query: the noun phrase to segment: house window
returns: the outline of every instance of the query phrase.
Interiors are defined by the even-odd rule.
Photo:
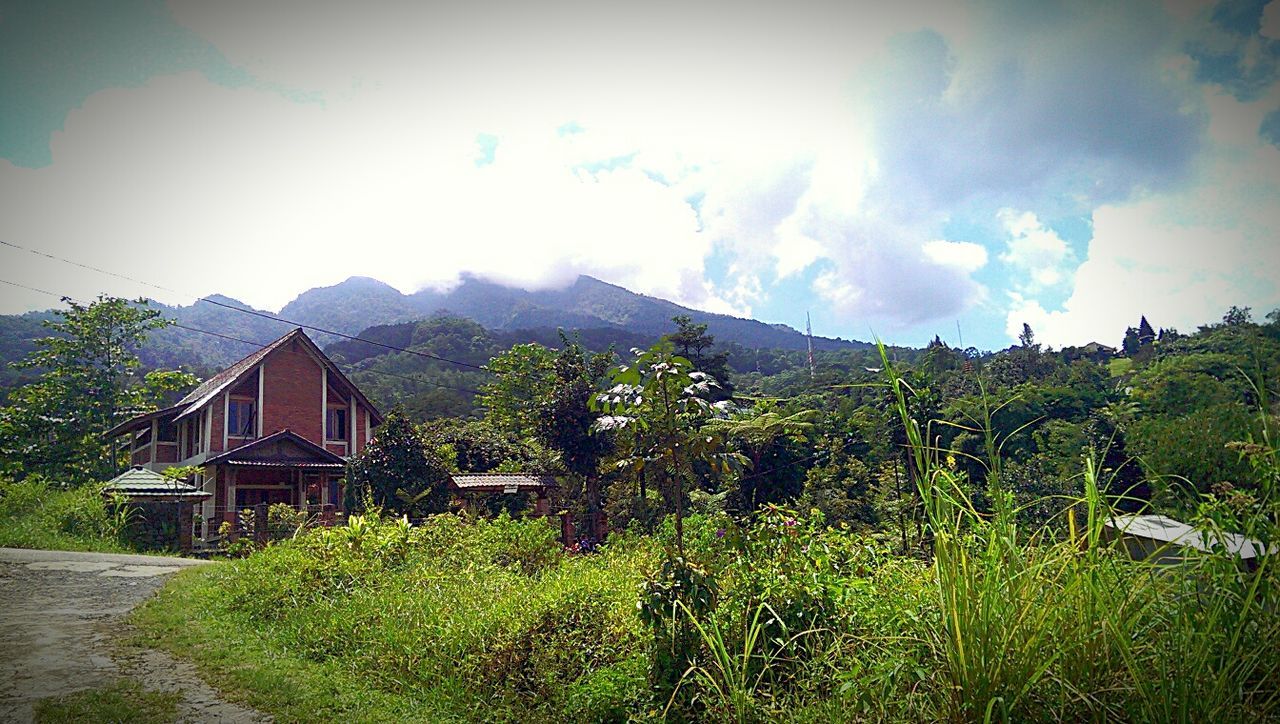
[[[326,439],[343,441],[347,440],[347,428],[348,412],[346,408],[328,408],[326,418]]]
[[[230,399],[228,406],[228,435],[236,437],[254,437],[256,428],[254,404],[251,400]]]

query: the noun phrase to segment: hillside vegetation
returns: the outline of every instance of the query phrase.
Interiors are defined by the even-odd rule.
[[[1116,351],[1097,346],[1046,350],[1027,326],[1014,347],[988,355],[935,342],[924,349],[820,350],[811,366],[804,351],[760,351],[720,343],[707,325],[680,314],[658,343],[626,352],[556,333],[555,347],[504,337],[476,322],[445,316],[376,330],[412,352],[375,351],[363,343],[334,346],[334,354],[390,410],[373,441],[348,462],[344,525],[292,535],[244,558],[183,575],[137,618],[145,640],[197,660],[211,680],[283,720],[796,721],[1258,721],[1280,716],[1280,579],[1280,458],[1275,437],[1280,369],[1280,311],[1256,323],[1249,309],[1234,309],[1187,335],[1138,321]],[[106,298],[73,309],[27,359],[42,374],[0,409],[6,482],[0,491],[3,521],[107,540],[113,531],[74,508],[119,461],[100,433],[134,410],[154,409],[196,381],[187,375],[143,371],[131,353],[158,321],[154,312]],[[1117,511],[1164,512],[1197,527],[1208,547],[1169,567],[1129,559],[1107,529]],[[562,542],[557,519],[529,517],[529,495],[454,500],[445,486],[456,471],[554,475],[553,506],[578,533]],[[1226,532],[1253,538],[1262,554],[1244,562],[1222,545]],[[99,354],[95,329],[119,327],[108,355]]]

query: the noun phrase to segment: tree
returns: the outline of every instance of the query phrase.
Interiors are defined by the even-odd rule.
[[[688,488],[694,483],[694,463],[703,462],[714,472],[728,472],[742,457],[725,451],[725,443],[721,435],[701,429],[704,421],[711,417],[715,408],[706,398],[716,383],[708,374],[694,370],[691,360],[674,354],[674,346],[670,340],[663,340],[647,350],[633,349],[636,359],[632,364],[620,366],[611,371],[612,387],[592,398],[592,410],[606,413],[595,422],[599,430],[630,430],[634,444],[633,451],[619,464],[662,481],[661,490],[675,516],[677,548],[683,556],[683,523],[684,501]]]
[[[556,378],[556,353],[538,343],[517,344],[505,352],[492,358],[486,367],[496,375],[493,380],[482,386],[480,400],[487,420],[498,428],[523,437],[533,435],[539,407],[551,394]]]
[[[1252,323],[1252,311],[1250,306],[1241,307],[1233,305],[1224,316],[1222,322],[1226,326],[1240,326]]]
[[[605,355],[589,355],[581,345],[562,337],[563,346],[553,363],[553,376],[548,393],[538,406],[535,429],[538,440],[549,449],[558,453],[566,469],[584,480],[587,518],[586,532],[589,540],[598,541],[604,536],[600,526],[601,500],[599,462],[612,446],[610,437],[595,429],[595,416],[590,408],[590,400],[608,370],[609,358]]]
[[[119,422],[154,409],[177,391],[192,387],[197,380],[190,374],[170,371],[142,374],[136,352],[150,331],[172,324],[143,300],[131,301],[102,295],[86,306],[65,298],[68,309],[55,312],[59,318],[42,323],[53,334],[35,341],[36,349],[14,367],[42,371],[39,379],[11,393],[9,406],[0,411],[0,463],[5,473],[16,478],[39,473],[69,486],[106,478],[117,472],[118,462],[104,434]]]
[[[729,379],[728,352],[711,353],[707,351],[716,343],[714,335],[707,334],[708,325],[704,323],[694,324],[690,315],[677,315],[671,319],[677,326],[677,332],[668,335],[664,338],[670,340],[680,354],[691,361],[694,368],[712,376],[718,384],[709,391],[714,401],[728,399],[732,396],[733,387]]]
[[[801,492],[806,471],[788,458],[788,444],[805,441],[806,435],[812,428],[815,411],[805,410],[785,416],[775,411],[752,411],[727,419],[713,419],[707,423],[706,429],[721,433],[731,440],[748,461],[752,473],[739,480],[741,501],[746,509],[753,511],[762,503],[777,503],[788,497],[794,497]]]
[[[599,461],[611,446],[609,436],[594,431],[595,415],[588,405],[609,367],[608,355],[591,355],[580,344],[561,333],[562,348],[557,352],[537,344],[516,345],[490,362],[488,366],[498,377],[483,387],[482,403],[487,410],[486,419],[497,427],[525,439],[531,439],[559,456],[566,471],[584,480],[587,523],[584,529],[589,539],[598,540],[602,532],[599,528],[600,496]]]
[[[362,496],[366,494],[374,505],[397,512],[438,513],[447,510],[449,496],[446,487],[450,471],[448,462],[440,451],[429,445],[400,407],[390,412],[369,444],[348,463],[345,507],[349,510],[363,509],[365,501]]]
[[[1141,346],[1146,346],[1151,344],[1157,339],[1157,334],[1144,315],[1140,319],[1140,323],[1138,329],[1138,341]]]
[[[1028,323],[1024,323],[1019,338],[1020,345],[1023,349],[1039,352],[1039,345],[1035,343],[1035,338],[1033,330]]]

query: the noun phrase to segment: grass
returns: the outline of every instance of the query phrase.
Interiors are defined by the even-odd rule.
[[[137,644],[158,647],[194,661],[206,680],[232,698],[286,721],[424,721],[489,719],[546,721],[563,717],[586,721],[625,718],[624,705],[644,689],[645,670],[635,624],[634,597],[649,552],[642,546],[617,546],[606,554],[568,559],[554,541],[555,530],[543,521],[501,521],[465,525],[448,515],[412,532],[395,524],[365,522],[270,547],[246,560],[225,562],[179,573],[155,598],[133,613]]]
[[[1133,366],[1133,360],[1128,358],[1114,358],[1108,361],[1109,374],[1113,378],[1121,377],[1130,372]]]
[[[223,562],[179,572],[160,593],[131,615],[136,631],[129,644],[156,647],[192,661],[206,681],[219,690],[224,698],[270,713],[280,722],[291,722],[359,720],[366,721],[428,720],[436,712],[379,689],[370,678],[353,677],[350,670],[339,662],[322,662],[300,655],[278,634],[222,607],[217,585],[232,563]]]
[[[98,491],[93,486],[64,490],[38,479],[28,479],[21,482],[0,480],[0,547],[103,552],[133,552],[130,547],[121,542],[120,532],[123,521],[109,511]]]
[[[312,532],[240,560],[183,572],[134,616],[141,642],[192,658],[213,685],[282,721],[640,721],[664,719],[722,721],[1260,721],[1280,718],[1280,580],[1271,557],[1247,574],[1229,556],[1207,553],[1172,568],[1129,560],[1102,534],[1111,512],[1098,471],[1086,461],[1079,499],[1062,499],[1065,517],[1039,529],[1025,527],[1000,479],[999,441],[987,434],[987,508],[976,508],[969,482],[929,445],[930,431],[908,415],[910,389],[885,366],[907,437],[927,531],[928,555],[895,555],[869,537],[825,527],[820,518],[769,508],[747,523],[693,516],[686,520],[685,553],[698,562],[699,578],[660,577],[672,562],[669,529],[650,537],[620,535],[596,555],[566,555],[546,521],[468,521],[441,515],[420,527],[356,516],[343,528]],[[1274,446],[1266,436],[1258,444],[1258,503],[1246,512],[1206,508],[1206,515],[1245,515],[1250,534],[1277,541],[1275,492],[1280,473]],[[674,660],[679,687],[665,686]],[[668,609],[673,618],[648,620]]]
[[[1191,564],[1169,569],[1125,559],[1103,541],[1103,526],[1111,514],[1092,462],[1086,462],[1083,498],[1071,503],[1086,514],[1082,530],[1071,524],[1065,537],[1048,528],[1030,532],[1020,530],[1010,494],[1001,489],[998,456],[991,455],[987,491],[993,510],[978,512],[964,492],[963,478],[937,462],[941,451],[928,446],[929,433],[909,416],[906,384],[897,378],[882,348],[882,355],[916,467],[918,488],[933,539],[937,606],[943,624],[931,632],[931,646],[941,660],[940,717],[958,720],[1005,720],[1254,721],[1280,715],[1280,621],[1274,560],[1265,557],[1259,569],[1246,576],[1229,555],[1195,555]],[[1280,471],[1268,440],[1268,468],[1261,471],[1258,505],[1243,513],[1257,530],[1277,530],[1273,487]],[[988,435],[988,448],[999,448]]]
[[[146,691],[137,680],[124,678],[104,687],[86,690],[62,696],[39,700],[34,707],[35,721],[42,724],[93,722],[105,724],[168,724],[176,720],[178,703],[182,697],[179,693]]]
[[[935,519],[933,560],[926,562],[878,552],[860,537],[776,515],[725,537],[745,536],[747,543],[712,542],[718,521],[689,520],[691,549],[709,561],[722,585],[717,607],[692,619],[697,641],[677,698],[654,698],[648,679],[650,641],[636,621],[637,586],[654,568],[659,539],[624,537],[600,555],[566,556],[548,545],[544,521],[466,523],[445,515],[419,530],[371,520],[277,545],[247,558],[184,571],[134,615],[138,642],[193,659],[204,677],[231,698],[287,721],[614,721],[694,718],[711,721],[951,720],[956,721],[1254,721],[1278,716],[1280,632],[1269,570],[1250,578],[1215,556],[1177,569],[1159,569],[1120,557],[1100,536],[1106,505],[1090,482],[1074,535],[1054,540],[1041,531],[1024,532],[999,515],[979,514],[942,495],[945,477],[933,474]]]

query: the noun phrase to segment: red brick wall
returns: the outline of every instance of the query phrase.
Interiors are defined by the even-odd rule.
[[[225,405],[226,393],[215,398],[210,404],[212,408],[212,417],[210,441],[210,455],[215,454],[223,451],[223,436]]]
[[[177,454],[178,448],[175,443],[158,443],[156,450],[156,461],[166,463],[177,462],[178,459]]]
[[[355,408],[355,430],[352,450],[353,454],[357,454],[363,449],[365,437],[365,426],[366,408],[357,401]]]
[[[325,449],[334,454],[341,456],[345,456],[348,454],[346,446],[340,443],[325,443]]]
[[[264,365],[263,435],[269,435],[286,428],[316,444],[323,445],[322,393],[323,375],[321,366],[297,341],[269,355]]]
[[[131,464],[136,465],[146,464],[150,462],[150,446],[145,447],[131,452]]]

